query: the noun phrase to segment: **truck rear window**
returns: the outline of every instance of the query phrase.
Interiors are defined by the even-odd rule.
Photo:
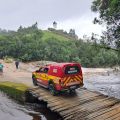
[[[65,69],[65,74],[76,74],[80,72],[80,68],[77,66],[67,66]]]

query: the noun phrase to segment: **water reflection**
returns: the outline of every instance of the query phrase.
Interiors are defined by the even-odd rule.
[[[18,104],[10,99],[2,93],[0,91],[0,120],[5,120],[9,119],[10,120],[46,120],[45,116],[41,114],[36,112],[29,109],[29,110],[27,109],[23,106]]]

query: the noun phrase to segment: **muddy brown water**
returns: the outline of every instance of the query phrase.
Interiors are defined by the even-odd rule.
[[[97,74],[96,74],[85,77],[84,82],[84,87],[88,89],[89,90],[93,91],[97,91],[103,94],[113,97],[120,99],[120,72],[105,72],[107,73]]]
[[[43,105],[34,104],[30,104],[30,103],[25,105],[25,106],[20,104],[15,101],[11,99],[7,96],[4,93],[0,92],[0,120],[61,120],[63,119],[59,116],[58,115],[57,113],[52,112],[48,109],[47,108],[42,106]]]
[[[28,109],[28,108],[22,105],[18,104],[14,101],[9,98],[4,94],[0,92],[0,120],[47,120],[44,115],[43,115],[38,112],[33,111],[32,109]]]

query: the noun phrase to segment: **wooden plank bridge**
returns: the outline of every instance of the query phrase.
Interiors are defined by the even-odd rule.
[[[65,120],[120,120],[120,100],[110,97],[106,96],[96,92],[92,92],[82,88],[77,90],[76,94],[72,95],[66,94],[56,96],[52,96],[49,92],[49,91],[43,88],[39,87],[35,88],[31,88],[29,91],[32,95],[37,97],[39,100],[43,100],[43,101],[47,102],[47,106],[52,110],[59,113],[63,118]]]

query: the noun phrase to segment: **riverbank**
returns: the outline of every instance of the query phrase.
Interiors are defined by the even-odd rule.
[[[4,92],[6,94],[10,97],[20,102],[25,102],[26,98],[25,99],[25,94],[29,87],[26,85],[21,83],[7,82],[0,82],[0,91]]]
[[[34,120],[59,120],[57,119],[62,120],[64,119],[59,115],[59,113],[52,111],[47,107],[47,103],[43,101],[39,101],[36,97],[32,96],[33,95],[28,92],[28,91],[30,87],[26,86],[25,84],[19,83],[9,82],[9,81],[7,82],[0,82],[0,93],[2,92],[9,97],[12,98],[11,101],[14,101],[16,104],[19,103],[21,104],[18,106],[22,105],[21,106],[23,105],[26,110],[21,112],[23,112],[24,114],[25,113],[25,116],[23,116],[19,117],[18,119],[17,117],[17,120],[21,118],[22,117],[24,120],[24,118],[29,117],[27,118],[33,117]],[[18,117],[21,111],[19,109],[19,111],[18,115],[15,115]],[[10,113],[10,118],[14,117],[13,116],[12,117]],[[15,112],[13,111],[10,112],[13,114],[12,112]],[[5,103],[5,105],[7,104],[9,103]],[[27,110],[28,113],[26,113]],[[2,116],[5,117],[7,116]],[[14,119],[16,120],[15,117]],[[1,100],[1,96],[0,98]],[[30,120],[29,118],[28,120]],[[29,115],[26,115],[27,114]]]

